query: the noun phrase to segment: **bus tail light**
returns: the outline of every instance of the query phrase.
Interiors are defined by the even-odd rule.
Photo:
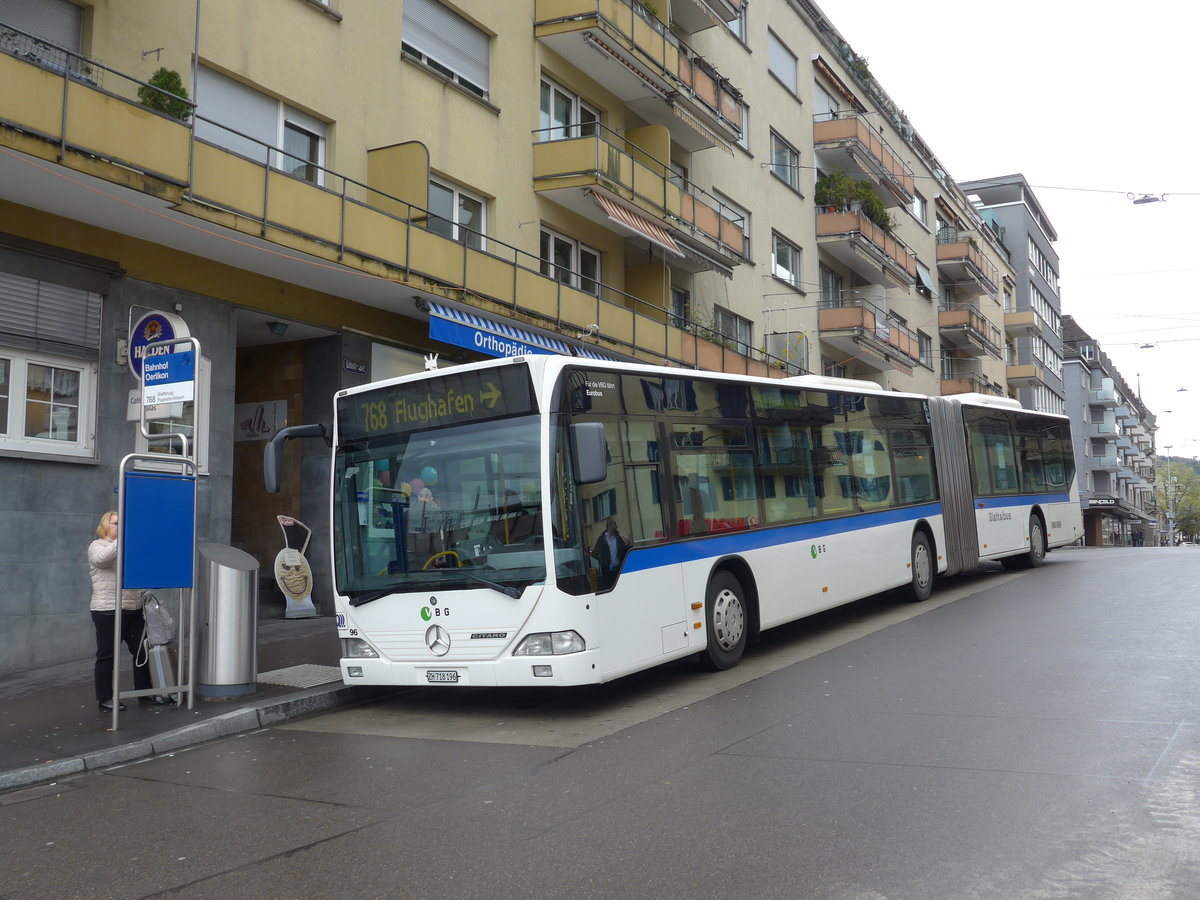
[[[379,655],[366,641],[360,638],[344,638],[341,640],[342,646],[342,654],[344,658],[377,658]]]
[[[514,656],[543,656],[560,655],[581,652],[586,650],[586,642],[574,629],[569,631],[533,633],[525,637],[514,651]]]

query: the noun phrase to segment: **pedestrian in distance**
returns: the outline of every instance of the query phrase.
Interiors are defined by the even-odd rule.
[[[101,516],[96,532],[97,538],[89,546],[87,555],[92,586],[90,608],[96,634],[95,691],[100,712],[112,712],[114,700],[112,686],[117,589],[116,566],[118,546],[119,513],[109,510]],[[152,688],[152,678],[144,658],[139,665],[138,656],[144,630],[143,592],[139,590],[121,591],[121,638],[129,650],[133,659],[134,687],[139,690]],[[145,705],[163,702],[158,698],[147,696],[138,699]],[[126,706],[118,701],[118,709],[125,710]]]
[[[622,563],[629,549],[629,543],[619,532],[618,524],[615,518],[607,517],[605,525],[605,531],[599,536],[593,549],[593,555],[599,567],[598,590],[607,590],[613,586]]]

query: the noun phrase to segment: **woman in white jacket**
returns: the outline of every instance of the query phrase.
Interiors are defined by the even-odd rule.
[[[96,530],[98,538],[89,545],[88,558],[92,587],[90,609],[96,632],[97,650],[95,668],[95,690],[100,712],[111,712],[113,705],[112,683],[117,589],[116,577],[117,543],[119,516],[114,510],[103,514]],[[152,688],[152,680],[145,660],[138,664],[139,650],[144,628],[142,591],[126,590],[121,593],[121,625],[122,639],[132,655],[134,664],[134,688],[139,690]],[[158,702],[158,697],[138,698],[144,704]],[[124,710],[126,705],[119,703],[119,709]]]

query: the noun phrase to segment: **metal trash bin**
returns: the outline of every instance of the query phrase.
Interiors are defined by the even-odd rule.
[[[196,693],[203,698],[227,698],[253,694],[257,688],[258,563],[255,558],[240,550],[223,544],[203,543],[198,546],[200,564],[198,575],[199,600]]]

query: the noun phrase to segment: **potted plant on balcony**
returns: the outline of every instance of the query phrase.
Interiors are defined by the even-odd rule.
[[[855,180],[844,168],[839,168],[817,180],[815,187],[814,198],[817,207],[827,212],[860,212],[887,234],[892,234],[894,223],[888,210],[869,179]]]
[[[162,67],[153,74],[147,83],[138,89],[138,100],[142,105],[185,122],[189,120],[192,114],[188,93],[178,72]]]

